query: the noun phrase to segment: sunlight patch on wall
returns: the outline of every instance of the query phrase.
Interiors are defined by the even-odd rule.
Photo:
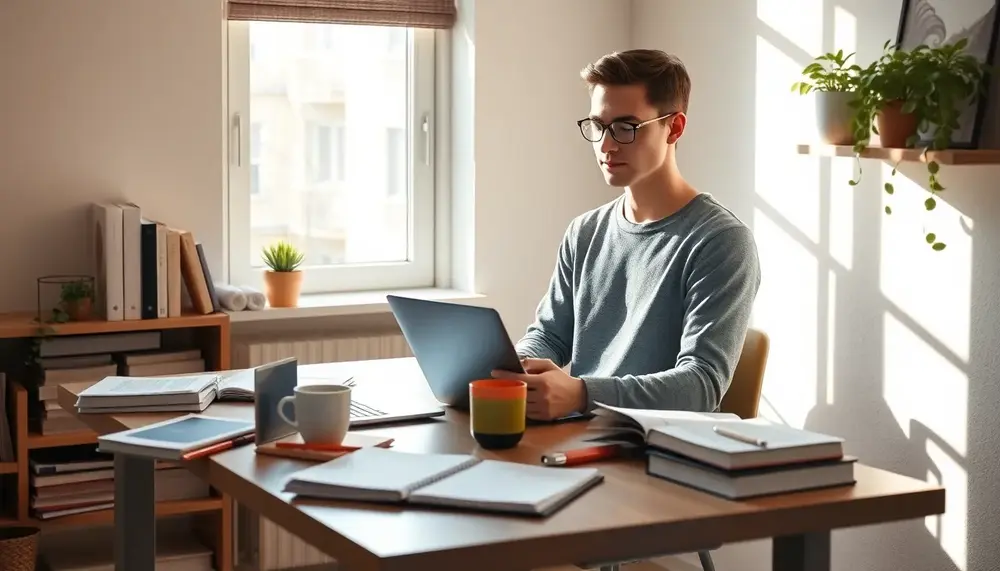
[[[768,276],[762,282],[755,304],[754,326],[766,332],[771,338],[764,393],[775,412],[793,426],[802,426],[808,413],[816,403],[817,393],[818,352],[817,261],[807,248],[776,225],[774,221],[758,208],[754,210],[753,222],[763,275]]]
[[[809,53],[818,55],[819,51],[822,47],[823,29],[823,18],[824,0],[757,0],[757,16],[759,20],[767,25],[797,47]]]
[[[884,217],[882,224],[880,286],[885,297],[916,322],[963,363],[968,363],[970,348],[972,253],[972,238],[961,227],[958,221],[961,214],[939,196],[934,211],[927,212],[923,203],[931,195],[909,177],[927,177],[923,165],[907,165],[907,177],[900,171],[893,178],[890,164],[883,162],[881,186],[886,180],[893,184],[894,192],[891,196],[882,191],[883,205],[891,206],[892,214]],[[934,231],[939,239],[948,245],[942,252],[932,251],[925,239],[926,231]]]
[[[852,270],[855,227],[854,229],[854,193],[858,191],[847,183],[852,179],[854,161],[850,159],[835,159],[829,161],[830,168],[829,187],[829,207],[828,211],[829,229],[829,245],[828,250],[832,259],[848,270]]]
[[[789,91],[789,87],[799,76],[802,66],[763,37],[757,36],[757,64],[755,108],[755,122],[758,127],[755,131],[755,188],[757,196],[768,203],[814,243],[819,241],[820,216],[819,207],[820,192],[819,175],[819,158],[794,155],[794,145],[803,138],[802,121],[789,120],[791,110],[801,103],[802,96]]]
[[[905,435],[912,437],[912,423],[917,422],[923,425],[963,458],[967,453],[968,415],[968,375],[934,349],[932,345],[890,313],[886,312],[884,320],[884,399]]]
[[[834,404],[835,390],[836,337],[837,311],[836,303],[837,297],[837,274],[832,270],[828,270],[827,314],[826,343],[825,351],[826,365],[825,382],[826,386],[825,395],[825,404],[830,405]]]
[[[928,471],[928,481],[944,486],[946,490],[946,505],[944,514],[925,518],[925,526],[938,541],[942,549],[952,560],[960,571],[967,569],[968,511],[968,472],[959,461],[933,441],[927,441],[926,446],[926,453],[936,469]]]

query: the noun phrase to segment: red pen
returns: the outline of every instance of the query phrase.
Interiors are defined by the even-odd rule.
[[[198,459],[238,446],[251,443],[255,441],[255,435],[251,433],[228,441],[221,442],[196,450],[190,452],[182,456],[182,460],[186,461]]]
[[[621,450],[621,444],[607,444],[584,448],[574,449],[562,452],[556,452],[544,454],[541,459],[543,464],[551,466],[571,466],[617,457]]]

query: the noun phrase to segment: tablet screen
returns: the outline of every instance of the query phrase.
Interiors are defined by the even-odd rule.
[[[198,442],[215,438],[243,429],[252,429],[254,424],[242,421],[205,418],[195,416],[160,426],[148,428],[131,433],[131,437],[163,442],[178,443]]]

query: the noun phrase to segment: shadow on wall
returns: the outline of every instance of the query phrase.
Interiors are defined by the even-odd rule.
[[[1000,167],[942,167],[941,178],[945,188],[933,213],[923,211],[927,174],[922,164],[902,165],[893,180],[897,192],[891,197],[882,192],[893,165],[865,159],[861,185],[849,187],[854,160],[794,156],[794,145],[802,141],[803,125],[778,125],[791,103],[787,88],[813,56],[831,50],[857,51],[862,65],[878,57],[884,40],[895,37],[900,2],[876,3],[842,0],[808,0],[794,16],[775,0],[757,0],[756,29],[754,163],[748,179],[756,181],[753,196],[723,197],[723,201],[753,215],[749,221],[756,233],[765,277],[754,321],[774,338],[761,414],[789,423],[846,438],[849,452],[871,465],[947,487],[947,512],[941,517],[848,530],[834,533],[835,569],[905,569],[909,571],[992,570],[1000,559],[1000,533],[993,518],[1000,498],[1000,432],[997,346],[1000,342],[1000,255],[1000,198],[994,190]],[[932,228],[950,244],[944,252],[932,252],[923,240],[923,230]],[[890,200],[895,214],[882,213]]]

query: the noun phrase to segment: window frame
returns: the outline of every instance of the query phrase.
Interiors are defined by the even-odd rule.
[[[406,261],[312,266],[303,268],[302,294],[336,293],[340,292],[435,287],[435,97],[436,80],[435,33],[432,29],[410,28],[408,32],[407,80],[409,87],[407,106],[407,134],[408,252]],[[227,249],[229,283],[264,288],[264,267],[254,268],[250,262],[251,251],[250,135],[251,127],[249,77],[250,63],[249,21],[229,21],[227,35],[227,97],[225,101],[227,122],[226,154],[228,158],[227,195]]]

